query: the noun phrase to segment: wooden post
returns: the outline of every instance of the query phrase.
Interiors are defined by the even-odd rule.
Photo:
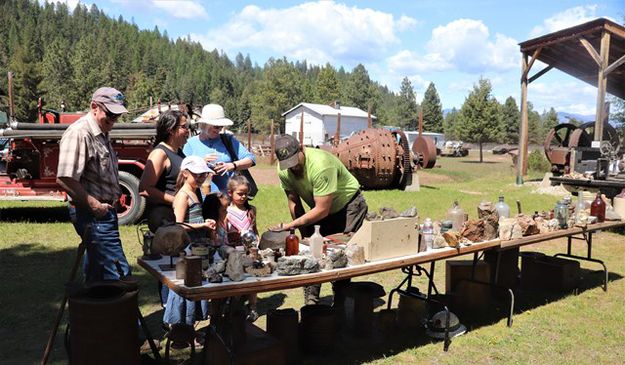
[[[152,109],[153,103],[153,98],[151,95],[149,98],[149,108]]]
[[[300,122],[300,126],[299,137],[301,146],[304,147],[304,111],[302,107],[302,109]]]
[[[271,119],[270,128],[270,143],[271,147],[270,156],[270,164],[274,165],[275,161],[275,140],[274,127],[274,123],[273,119]]]
[[[418,110],[418,127],[419,137],[421,137],[423,132],[423,117],[422,110],[421,106]]]
[[[368,124],[368,128],[372,128],[372,122],[371,109],[371,105],[369,105],[368,108],[368,118],[367,116]]]
[[[250,151],[252,150],[251,141],[251,119],[248,119],[248,146],[247,146]]]
[[[600,57],[601,61],[598,67],[598,75],[597,86],[598,90],[596,104],[596,114],[594,132],[594,141],[601,141],[603,137],[603,121],[608,118],[605,115],[605,102],[607,82],[607,73],[604,71],[609,64],[610,34],[604,30],[601,39]]]
[[[338,145],[340,141],[341,120],[341,115],[340,111],[337,115],[337,125],[334,140],[334,146],[338,146]]]
[[[527,96],[527,90],[528,82],[527,75],[529,71],[528,64],[528,58],[527,54],[523,53],[522,60],[521,96],[521,119],[517,165],[517,172],[516,181],[517,185],[523,185],[523,177],[526,173],[527,169],[526,163],[527,159],[528,133],[528,119]]]

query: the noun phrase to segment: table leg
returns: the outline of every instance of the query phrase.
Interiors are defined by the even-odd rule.
[[[585,232],[581,234],[584,237],[576,237],[568,236],[567,245],[567,253],[558,253],[553,256],[556,257],[565,257],[575,259],[581,261],[586,261],[600,264],[603,268],[604,276],[604,280],[603,289],[606,293],[608,289],[608,278],[609,274],[607,268],[605,264],[602,260],[594,259],[592,257],[592,238],[593,232]],[[584,258],[584,256],[573,255],[571,252],[571,247],[572,239],[576,239],[585,241],[587,245],[587,254]]]

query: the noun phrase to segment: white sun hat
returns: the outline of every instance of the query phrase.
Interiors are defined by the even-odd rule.
[[[225,117],[224,110],[222,106],[217,104],[207,104],[202,108],[201,118],[196,123],[203,123],[215,126],[229,126],[233,125],[233,121]]]
[[[198,156],[192,155],[193,156],[188,156],[183,159],[180,169],[183,170],[188,170],[195,174],[210,173],[214,173],[214,171],[208,167],[206,162],[202,158]]]

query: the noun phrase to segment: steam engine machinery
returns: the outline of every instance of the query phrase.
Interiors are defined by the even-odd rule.
[[[403,189],[411,183],[412,173],[417,168],[424,168],[428,169],[434,167],[436,160],[436,148],[434,142],[429,137],[417,136],[411,148],[405,134],[401,130],[391,131],[386,129],[368,128],[357,133],[334,147],[329,148],[358,180],[364,189]]]
[[[545,139],[544,146],[545,154],[551,165],[551,171],[554,175],[552,183],[564,183],[566,188],[579,187],[599,189],[608,196],[616,195],[625,185],[625,168],[620,140],[617,131],[608,123],[604,123],[603,130],[603,135],[600,141],[594,141],[595,122],[590,122],[577,126],[566,123],[560,124],[551,130]]]

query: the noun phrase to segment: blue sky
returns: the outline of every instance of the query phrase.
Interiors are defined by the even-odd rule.
[[[291,60],[306,60],[310,63],[323,65],[327,62],[350,70],[359,63],[365,64],[371,78],[397,91],[403,77],[410,77],[419,102],[428,84],[434,81],[444,108],[460,107],[475,83],[482,77],[491,80],[494,96],[502,103],[509,95],[520,101],[520,51],[517,43],[603,16],[621,24],[625,21],[625,0],[606,0],[599,2],[567,0],[540,0],[511,1],[477,0],[453,1],[436,0],[336,1],[210,1],[109,0],[104,1],[80,1],[88,6],[93,3],[113,17],[121,15],[128,20],[132,20],[141,28],[166,30],[170,38],[187,37],[199,42],[208,50],[216,48],[223,51],[233,59],[238,52],[249,54],[253,62],[263,65],[269,57],[286,57]],[[530,85],[528,98],[538,112],[550,107],[571,113],[595,114],[596,89],[557,70],[552,70]],[[71,8],[78,0],[66,0]],[[543,65],[534,65],[533,73]]]

